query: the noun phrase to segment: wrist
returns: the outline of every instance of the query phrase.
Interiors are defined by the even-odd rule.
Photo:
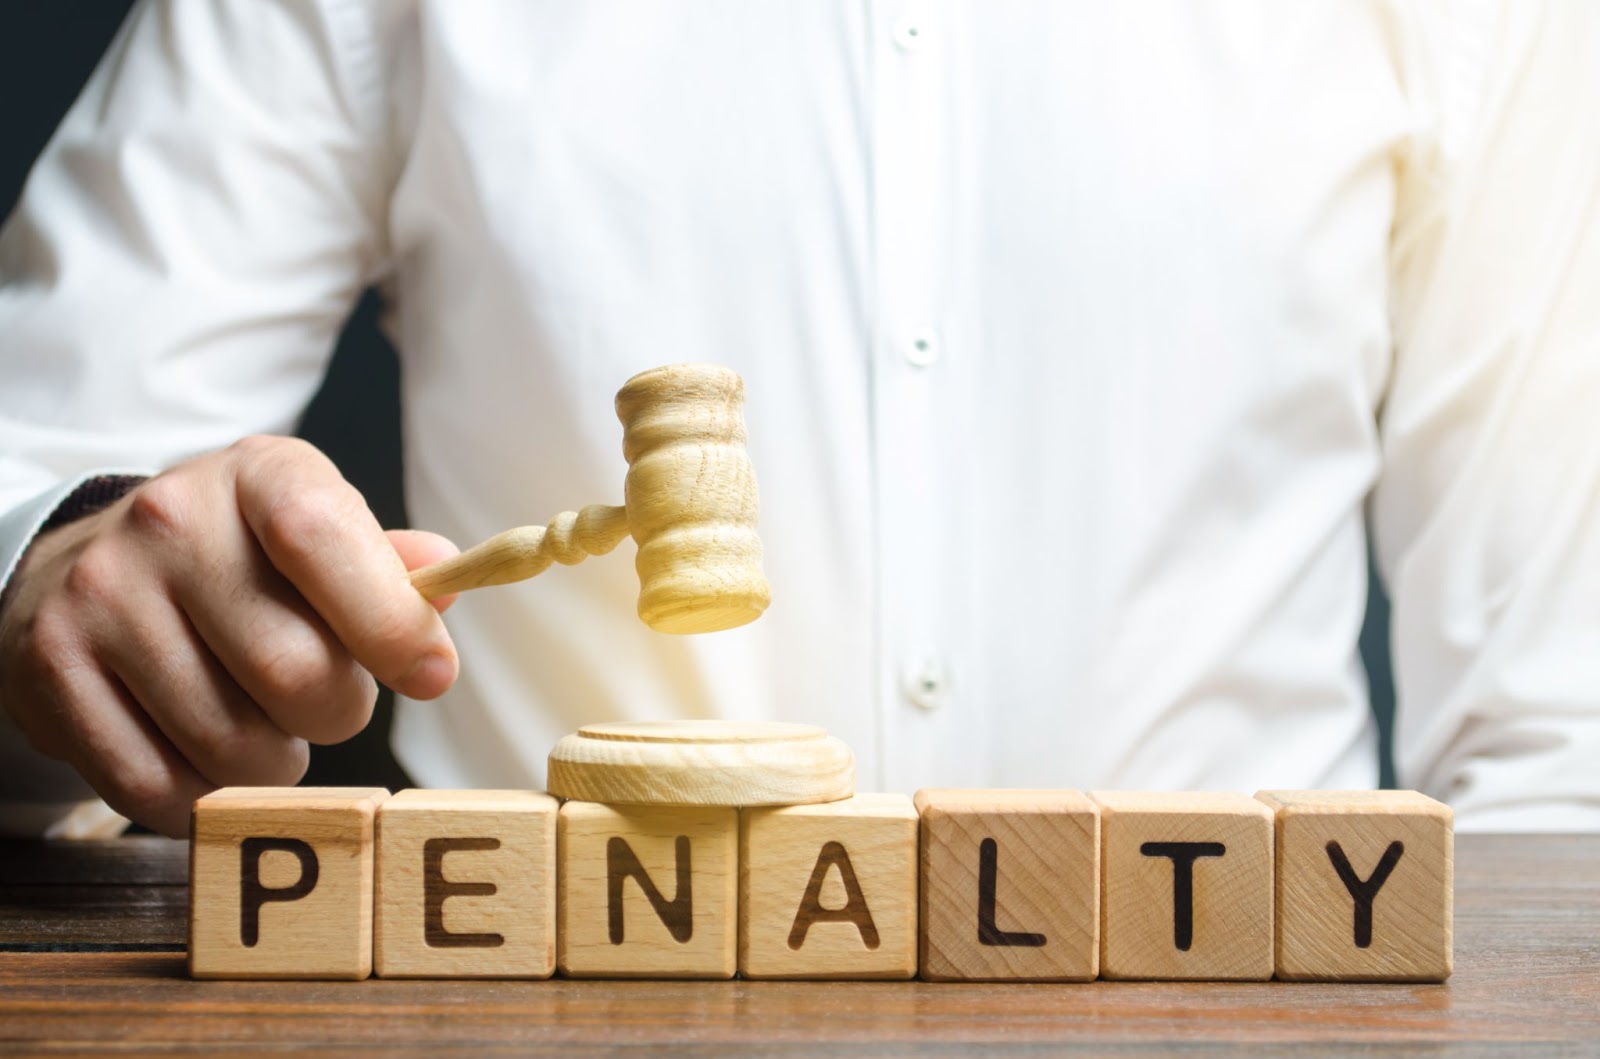
[[[55,505],[17,557],[15,569],[0,589],[0,629],[4,628],[5,620],[11,604],[28,578],[29,572],[42,558],[70,546],[70,539],[81,535],[60,532],[66,528],[77,525],[82,529],[84,523],[104,511],[148,478],[142,475],[108,474],[87,479]]]

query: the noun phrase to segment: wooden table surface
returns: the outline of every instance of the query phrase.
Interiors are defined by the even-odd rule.
[[[154,1052],[382,1050],[451,1053],[473,1048],[531,1054],[609,1053],[706,1055],[1085,1053],[1131,1055],[1184,1051],[1209,1053],[1396,1054],[1600,1055],[1600,836],[1458,836],[1455,975],[1446,985],[1099,983],[1084,985],[967,985],[911,983],[365,981],[355,982],[191,982],[184,967],[186,845],[148,837],[68,846],[0,841],[0,1050]]]

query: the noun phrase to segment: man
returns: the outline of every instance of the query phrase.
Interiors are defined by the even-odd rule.
[[[0,618],[0,700],[18,732],[3,740],[16,801],[44,820],[83,792],[64,761],[118,812],[178,834],[193,796],[217,784],[295,781],[310,742],[343,739],[366,722],[376,677],[402,692],[396,752],[425,786],[534,786],[556,736],[594,717],[777,716],[821,722],[856,747],[864,789],[942,784],[1232,788],[1371,785],[1377,765],[1355,645],[1364,596],[1365,503],[1394,602],[1400,780],[1455,803],[1462,827],[1600,827],[1600,420],[1591,413],[1600,371],[1600,15],[1588,4],[1196,3],[1031,6],[927,3],[453,4],[303,0],[140,6],[37,167],[3,238],[0,557],[13,572]],[[405,571],[513,524],[618,496],[622,471],[609,397],[636,370],[681,359],[724,362],[744,374],[773,608],[746,629],[701,638],[665,638],[636,623],[627,562],[598,562],[460,601],[445,624],[407,585]],[[385,534],[319,454],[279,438],[312,393],[340,320],[366,283],[383,288],[403,363],[408,499],[415,524],[443,534]]]

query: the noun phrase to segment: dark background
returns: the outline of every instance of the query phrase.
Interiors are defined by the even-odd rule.
[[[5,101],[0,122],[0,203],[9,215],[32,163],[94,67],[131,4],[131,0],[42,0],[0,5],[0,99]],[[299,434],[324,450],[363,493],[384,527],[406,525],[399,473],[400,436],[396,354],[376,328],[377,300],[369,291],[347,323],[326,382],[306,414]],[[393,697],[384,691],[374,723],[361,735],[338,747],[315,748],[307,783],[377,785],[397,789],[410,785],[387,749]],[[1389,724],[1394,708],[1388,649],[1388,607],[1374,576],[1370,606],[1360,645],[1371,679],[1373,703],[1383,732],[1384,786],[1392,785]]]

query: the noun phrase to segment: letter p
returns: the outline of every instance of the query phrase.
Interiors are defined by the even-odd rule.
[[[309,895],[318,883],[319,863],[314,849],[306,841],[290,838],[250,837],[241,840],[240,901],[240,938],[245,947],[255,947],[259,940],[260,910],[265,903],[294,901]],[[300,874],[294,883],[283,887],[267,887],[260,880],[260,859],[268,850],[292,853],[299,860]]]

